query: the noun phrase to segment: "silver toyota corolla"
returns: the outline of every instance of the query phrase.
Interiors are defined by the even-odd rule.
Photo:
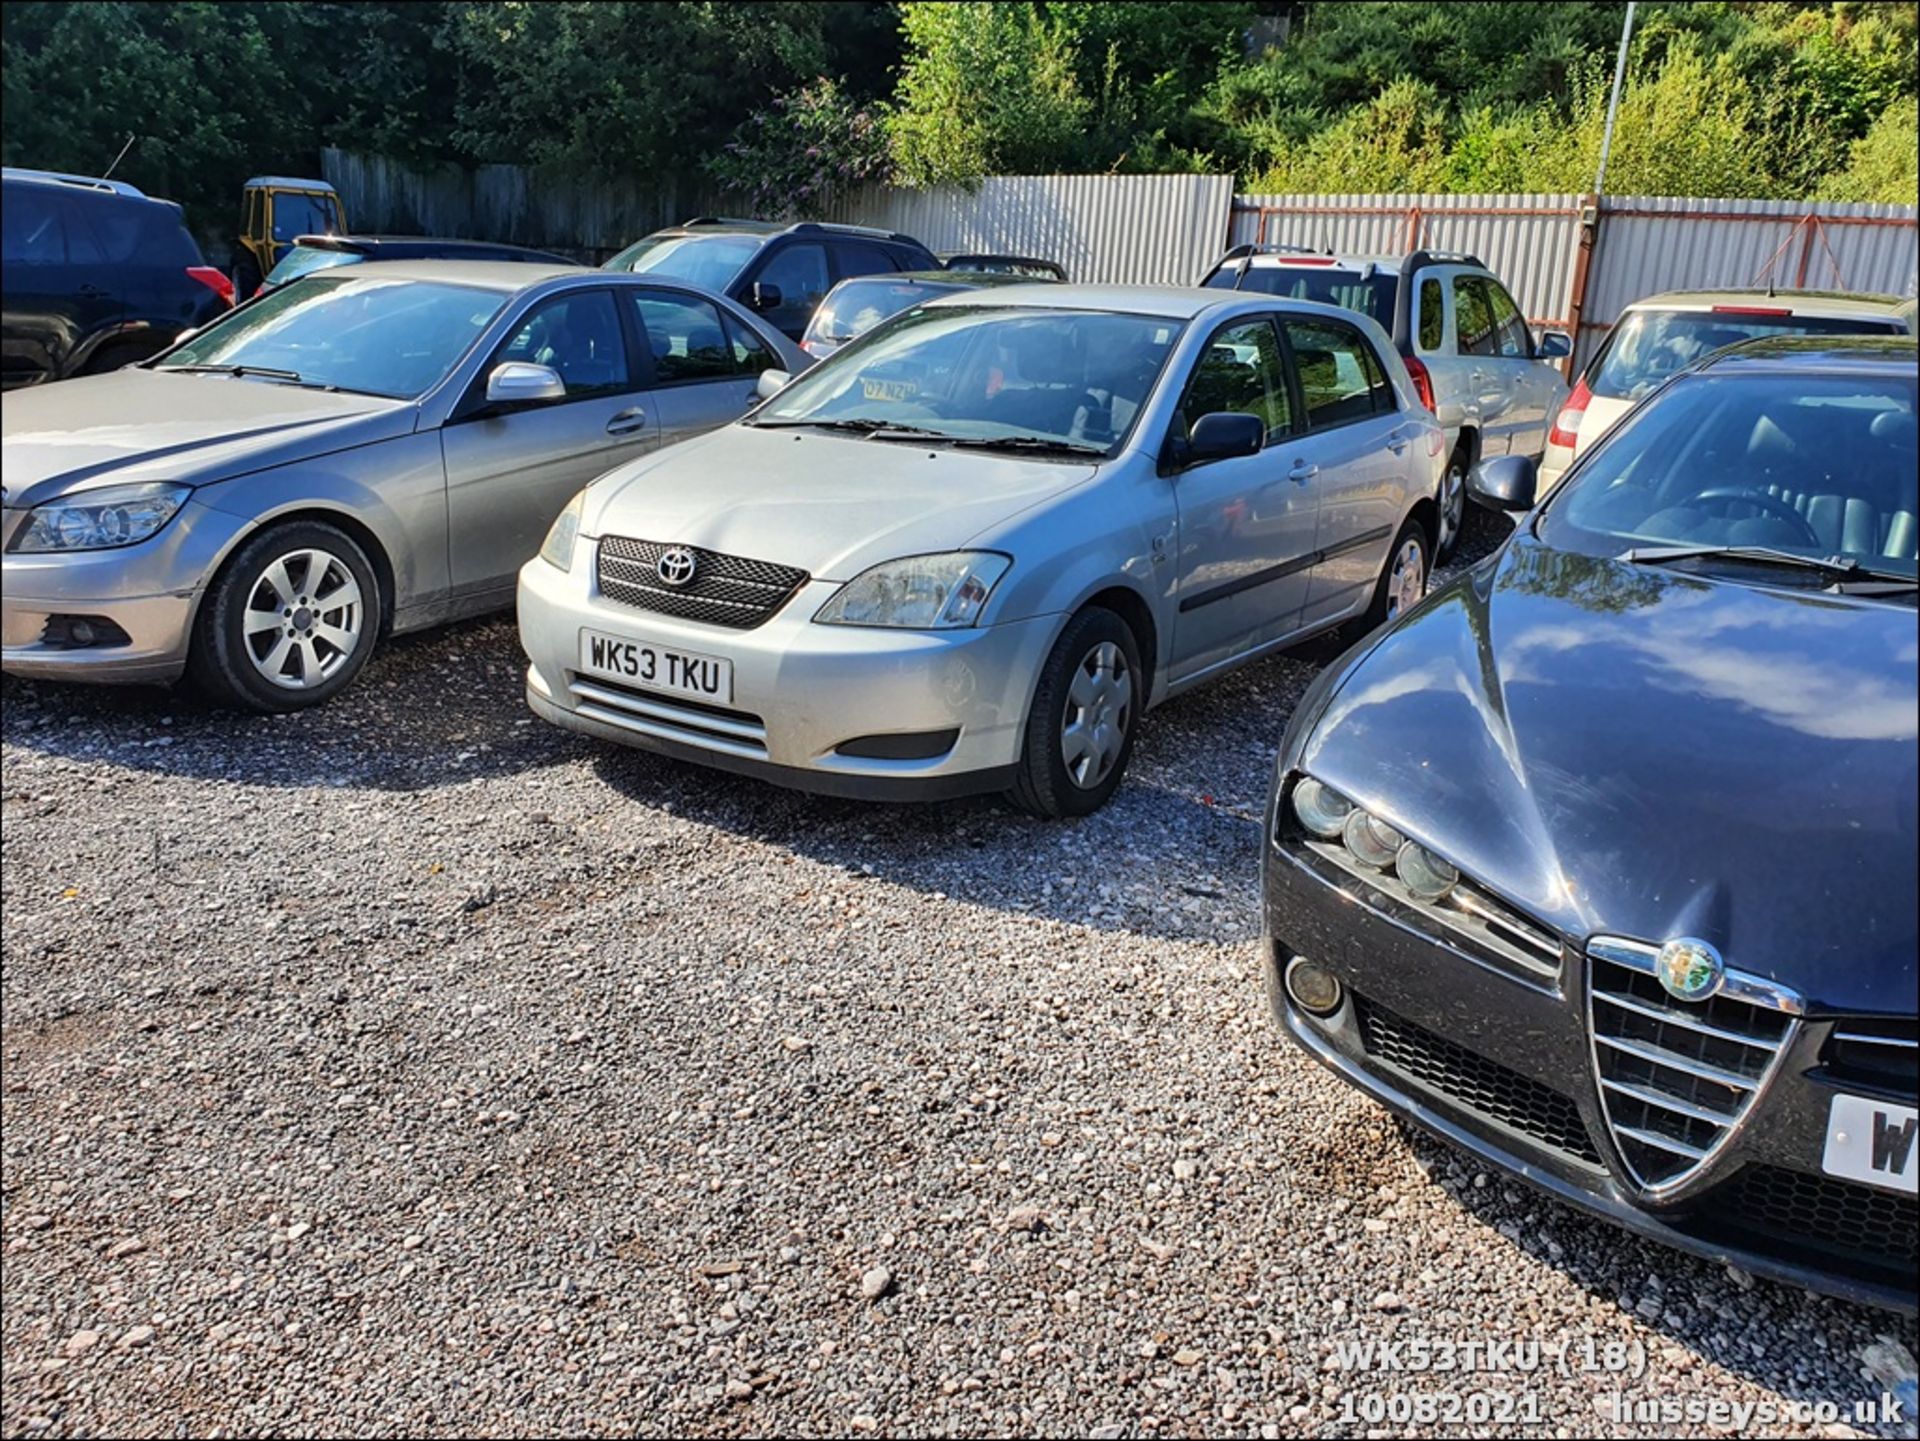
[[[98,681],[171,681],[188,670],[220,700],[272,712],[320,703],[352,681],[380,637],[509,604],[516,572],[571,495],[609,467],[740,417],[766,367],[807,363],[794,345],[733,303],[681,283],[566,267],[440,261],[370,264],[311,275],[235,311],[149,364],[11,395],[4,408],[4,593],[0,668],[11,674]]]
[[[944,299],[907,311],[776,393],[748,419],[601,477],[565,510],[520,579],[519,616],[533,710],[575,730],[812,790],[879,798],[921,798],[1000,789],[1043,816],[1086,814],[1117,787],[1144,709],[1232,667],[1354,617],[1384,620],[1423,595],[1443,462],[1441,433],[1378,325],[1334,307],[1217,291],[1038,285]]]

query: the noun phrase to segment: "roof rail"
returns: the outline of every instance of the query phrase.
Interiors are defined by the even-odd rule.
[[[4,178],[44,181],[107,192],[131,198],[147,198],[143,191],[127,182],[75,174],[14,167],[5,167]]]
[[[1484,269],[1490,269],[1473,253],[1423,249],[1411,252],[1402,263],[1403,273],[1410,273],[1424,265],[1433,264],[1458,264],[1469,265]]]
[[[880,228],[835,222],[801,221],[788,227],[788,233],[808,233],[817,232],[862,235],[913,244],[919,244],[910,237],[898,232],[893,232]]]
[[[1226,251],[1217,264],[1224,264],[1230,261],[1248,258],[1259,255],[1292,253],[1301,254],[1332,254],[1331,249],[1318,249],[1308,246],[1277,243],[1248,243],[1235,246]]]
[[[738,224],[747,224],[762,223],[747,218],[739,217],[709,216],[698,216],[681,222],[679,228],[683,229],[709,225]]]

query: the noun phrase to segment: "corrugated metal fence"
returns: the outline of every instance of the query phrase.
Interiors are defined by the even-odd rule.
[[[1915,295],[1920,246],[1914,206],[1561,195],[1234,195],[1232,177],[1201,175],[991,176],[976,189],[875,187],[845,197],[825,218],[905,232],[939,251],[979,249],[1057,259],[1078,282],[1194,284],[1229,245],[1261,241],[1355,254],[1401,254],[1417,246],[1472,251],[1502,276],[1534,323],[1577,329],[1576,361],[1582,363],[1628,303],[1658,291],[1702,287],[1805,286]],[[392,161],[330,149],[322,152],[324,174],[342,191],[351,224],[360,229],[479,237],[558,249],[595,261],[662,225],[722,209],[706,182],[675,176],[592,184],[509,165],[415,171]]]
[[[1217,257],[1234,200],[1231,177],[1199,175],[1081,175],[986,178],[976,191],[952,185],[927,188],[876,187],[853,195],[832,210],[832,220],[871,225],[912,235],[936,251],[978,250],[1045,257],[1061,263],[1075,282],[1191,285]]]

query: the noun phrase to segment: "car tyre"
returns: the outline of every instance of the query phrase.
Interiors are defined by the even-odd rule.
[[[1363,622],[1367,632],[1397,618],[1415,605],[1425,596],[1431,572],[1431,543],[1428,531],[1417,517],[1409,517],[1397,535],[1376,585],[1375,596]]]
[[[297,521],[268,528],[245,542],[226,564],[199,609],[188,667],[191,678],[216,703],[267,713],[291,712],[322,704],[349,686],[372,655],[383,620],[382,598],[374,569],[362,547],[346,532],[322,521]]]
[[[1468,443],[1463,439],[1449,458],[1441,483],[1434,549],[1434,560],[1438,563],[1449,559],[1458,545],[1465,524],[1467,503],[1467,479],[1470,457]]]
[[[1102,607],[1090,607],[1073,616],[1057,640],[1042,669],[1027,720],[1022,753],[1010,798],[1017,807],[1037,817],[1057,819],[1087,815],[1104,805],[1118,787],[1128,762],[1147,693],[1137,639],[1122,617]]]

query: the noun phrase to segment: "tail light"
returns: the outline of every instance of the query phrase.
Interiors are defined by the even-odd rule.
[[[1557,415],[1549,432],[1548,439],[1550,445],[1573,448],[1577,445],[1578,433],[1586,408],[1593,397],[1584,376],[1576,385]]]
[[[1437,405],[1430,371],[1418,357],[1407,356],[1405,360],[1406,367],[1412,380],[1418,397],[1422,405],[1431,413],[1437,414]]]
[[[1711,313],[1777,317],[1790,317],[1793,313],[1790,308],[1780,307],[1742,305],[1723,305],[1711,306]]]
[[[235,286],[228,276],[216,268],[207,266],[186,267],[186,274],[215,292],[229,306],[234,305],[236,300]]]

